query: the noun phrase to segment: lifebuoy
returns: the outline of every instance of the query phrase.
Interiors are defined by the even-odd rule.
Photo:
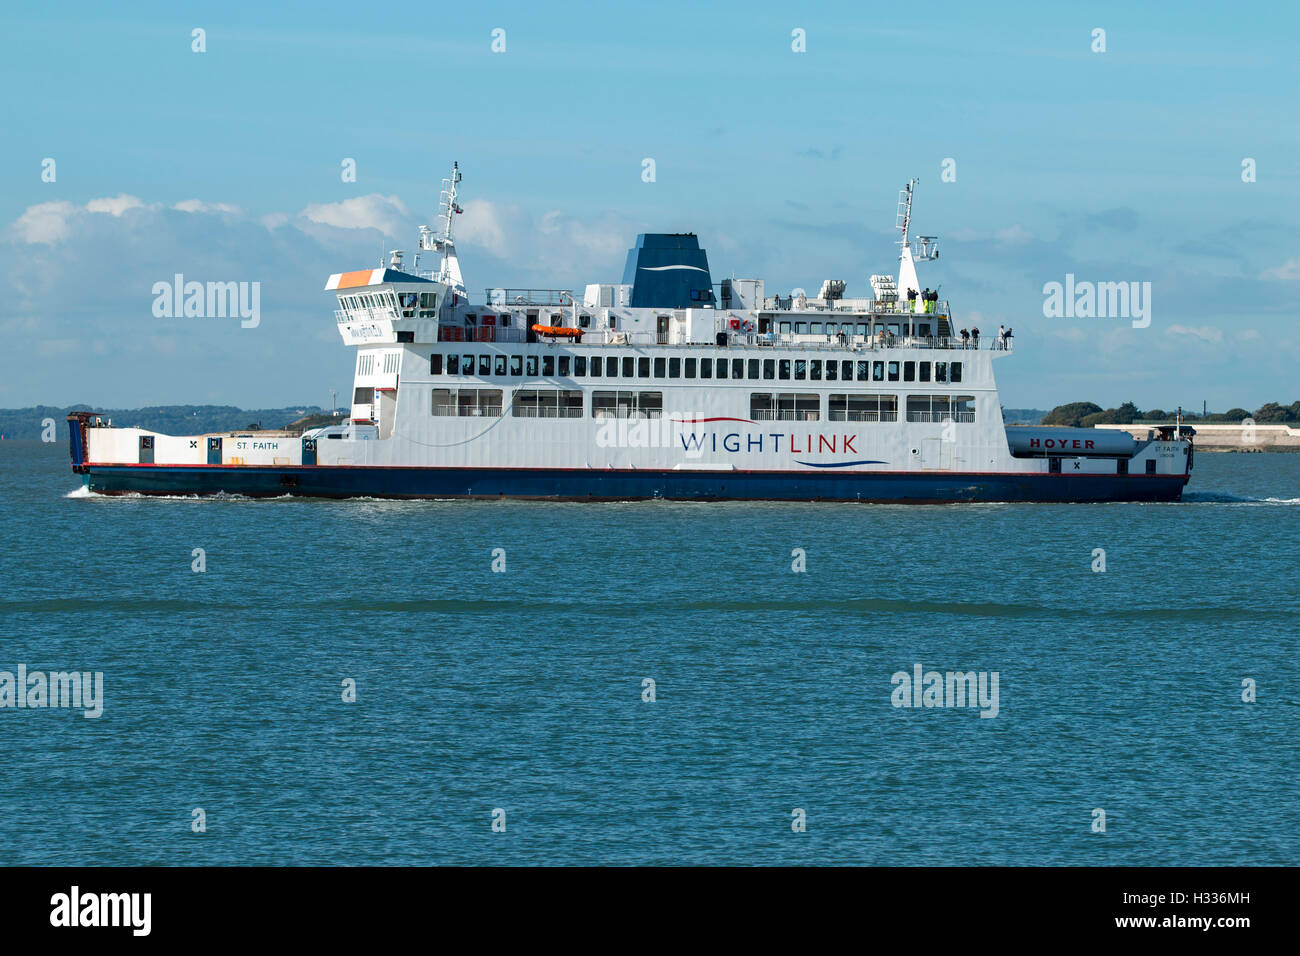
[[[752,332],[754,329],[754,320],[746,318],[743,323],[743,331],[748,332]]]

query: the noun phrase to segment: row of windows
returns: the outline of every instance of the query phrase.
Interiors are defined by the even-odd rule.
[[[962,362],[831,360],[799,358],[767,359],[626,356],[536,355],[441,354],[431,355],[431,374],[488,377],[584,377],[625,378],[793,380],[797,381],[948,382],[962,382]]]
[[[582,390],[550,389],[515,389],[511,408],[513,417],[583,418],[584,398]],[[756,421],[819,421],[822,416],[822,399],[818,393],[750,393],[750,417]],[[898,421],[899,396],[849,393],[832,393],[826,397],[829,421],[890,422]],[[432,415],[456,417],[485,416],[500,417],[503,412],[503,390],[470,388],[450,389],[433,389]],[[596,391],[592,392],[591,412],[593,418],[661,418],[663,414],[663,393],[658,391]],[[907,422],[974,422],[974,397],[965,395],[929,394],[906,396]]]

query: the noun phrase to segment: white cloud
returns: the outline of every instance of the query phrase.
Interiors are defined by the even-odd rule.
[[[11,231],[27,244],[51,244],[66,238],[69,232],[68,221],[79,209],[73,203],[65,201],[54,201],[31,206],[12,224]]]
[[[119,217],[128,210],[145,207],[143,201],[136,197],[124,193],[116,197],[95,199],[90,200],[86,205],[86,210],[91,213],[107,213],[114,216]]]
[[[1207,343],[1219,344],[1223,342],[1223,334],[1222,329],[1212,326],[1191,327],[1178,324],[1172,324],[1166,328],[1166,334],[1170,335],[1187,337]]]
[[[137,197],[123,194],[116,197],[91,199],[83,207],[67,201],[53,201],[29,206],[10,228],[10,233],[26,244],[53,244],[67,239],[71,233],[71,221],[76,217],[86,214],[108,214],[118,218],[130,209],[145,208],[145,203]]]
[[[389,236],[398,236],[413,228],[406,222],[410,214],[398,196],[385,196],[378,194],[369,194],[336,202],[308,205],[302,212],[303,217],[314,223],[346,229],[377,229]]]
[[[237,206],[225,203],[208,203],[196,198],[177,202],[172,208],[178,211],[190,213],[212,213],[237,214],[241,211]]]
[[[463,204],[464,213],[456,222],[456,236],[469,244],[480,246],[497,256],[504,257],[509,254],[508,239],[517,233],[516,225],[525,217],[519,208],[481,199],[470,200]]]
[[[1262,278],[1289,281],[1300,279],[1300,257],[1292,257],[1279,266],[1264,271]]]

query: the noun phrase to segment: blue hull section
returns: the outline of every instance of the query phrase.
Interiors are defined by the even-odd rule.
[[[393,498],[493,498],[502,497],[578,500],[617,500],[659,498],[679,500],[838,500],[890,503],[1179,501],[1188,475],[1102,475],[912,473],[617,471],[550,469],[399,468],[379,467],[170,467],[90,465],[86,476],[89,490],[104,494],[202,495],[235,494],[257,497],[292,495],[331,498],[364,497]]]

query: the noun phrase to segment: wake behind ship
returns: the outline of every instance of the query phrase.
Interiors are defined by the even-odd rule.
[[[898,275],[871,275],[869,298],[845,298],[846,282],[826,279],[817,297],[766,295],[762,278],[713,280],[705,251],[693,234],[644,234],[630,250],[621,283],[589,284],[580,296],[569,290],[489,288],[479,305],[466,292],[453,239],[460,172],[456,166],[442,189],[438,231],[421,226],[419,251],[409,272],[398,250],[386,266],[331,275],[325,289],[337,296],[336,324],[344,343],[357,351],[349,421],[303,433],[265,432],[173,436],[112,425],[100,415],[82,411],[69,416],[72,466],[92,492],[106,494],[302,496],[851,500],[878,502],[1039,501],[1178,501],[1192,466],[1192,430],[1178,425],[1157,429],[1144,439],[1091,429],[1004,427],[993,362],[1013,354],[1009,340],[956,331],[948,301],[920,286],[915,265],[938,257],[934,236],[909,237],[914,179],[900,192],[897,225],[901,233]],[[419,271],[424,253],[439,258],[436,271]]]

